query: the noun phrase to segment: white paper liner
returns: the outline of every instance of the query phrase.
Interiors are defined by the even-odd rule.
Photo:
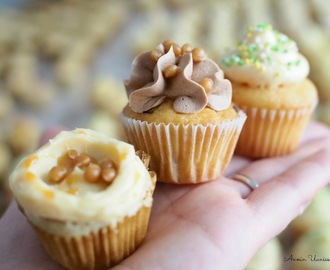
[[[142,242],[146,235],[151,207],[142,207],[135,216],[128,217],[117,225],[117,228],[113,229],[111,225],[105,226],[97,231],[92,231],[88,234],[80,236],[60,235],[50,233],[32,224],[42,243],[50,256],[62,266],[66,269],[84,269],[89,270],[106,269],[117,264],[133,253]]]
[[[303,131],[307,124],[315,106],[308,108],[284,110],[271,110],[245,106],[240,106],[240,108],[244,110],[248,117],[239,138],[235,152],[241,155],[257,158],[276,156],[287,154],[291,152],[296,148],[300,141]]]
[[[128,141],[135,146],[136,150],[143,150],[151,156],[150,169],[156,171],[157,175],[157,180],[164,182],[176,183],[178,184],[195,183],[212,180],[222,175],[232,156],[240,133],[246,118],[244,111],[238,110],[239,117],[236,119],[216,124],[209,124],[205,126],[200,124],[194,125],[155,124],[133,119],[126,116],[122,113],[121,118]]]

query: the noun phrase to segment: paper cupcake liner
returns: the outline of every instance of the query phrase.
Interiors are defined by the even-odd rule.
[[[106,269],[117,264],[134,252],[143,240],[146,234],[151,207],[142,207],[135,216],[125,218],[123,221],[118,223],[115,229],[109,225],[95,231],[91,232],[87,235],[72,236],[68,235],[59,235],[48,232],[31,223],[38,235],[44,247],[51,257],[66,269],[83,270]]]
[[[200,125],[202,124],[193,125],[155,124],[133,119],[121,114],[121,119],[129,142],[134,145],[137,150],[143,150],[151,156],[150,169],[157,173],[157,180],[171,183],[182,184],[195,183],[212,180],[222,175],[232,157],[241,130],[246,118],[245,112],[238,110],[239,117],[236,119],[216,124]]]
[[[236,147],[235,153],[245,156],[256,158],[260,158],[284,155],[293,151],[297,146],[299,144],[302,133],[308,122],[313,111],[314,107],[301,109],[281,110],[274,110],[262,109],[244,106],[238,106],[244,110],[248,117],[242,131]]]

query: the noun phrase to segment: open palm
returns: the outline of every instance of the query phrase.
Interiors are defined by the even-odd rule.
[[[256,251],[265,243],[284,229],[292,219],[302,212],[315,195],[318,190],[330,182],[330,129],[314,122],[308,128],[303,141],[298,149],[292,154],[282,157],[253,161],[239,157],[234,157],[227,171],[226,176],[211,182],[197,185],[186,185],[182,186],[158,183],[156,188],[152,213],[146,238],[137,251],[113,269],[117,270],[140,269],[207,269],[242,270]],[[35,235],[23,216],[18,211],[16,206],[13,202],[8,211],[0,221],[0,260],[4,269],[60,269],[48,256],[42,248]],[[252,192],[247,186],[230,178],[232,174],[238,171],[247,175],[259,183],[260,187]]]

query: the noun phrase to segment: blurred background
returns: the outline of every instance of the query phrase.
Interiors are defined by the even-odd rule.
[[[248,25],[267,22],[296,41],[300,50],[309,60],[311,67],[310,77],[319,88],[320,102],[314,117],[330,125],[330,46],[330,4],[329,0],[177,0],[134,0],[65,1],[29,0],[0,0],[0,191],[0,217],[12,197],[7,184],[8,175],[17,161],[23,156],[36,149],[40,137],[44,129],[54,125],[62,125],[69,129],[77,127],[88,127],[120,139],[124,137],[117,115],[127,101],[122,81],[129,78],[131,63],[135,55],[152,48],[165,39],[171,38],[181,45],[188,42],[195,47],[203,47],[211,58],[218,62],[220,53],[241,38]],[[259,270],[283,269],[283,255],[276,255],[267,253],[268,268],[258,268],[255,264],[251,270]],[[292,225],[284,234],[286,240],[275,246],[274,250],[282,250],[282,246],[292,248],[297,238]],[[320,227],[316,215],[320,215],[320,223],[324,223],[326,212],[319,214],[311,215],[316,227]],[[277,260],[272,264],[275,268],[269,268],[270,256]],[[303,235],[308,229],[304,230],[298,234]],[[329,262],[325,269],[330,269]],[[317,206],[313,208],[321,212]],[[326,198],[330,201],[329,193]],[[325,224],[330,225],[328,219]]]

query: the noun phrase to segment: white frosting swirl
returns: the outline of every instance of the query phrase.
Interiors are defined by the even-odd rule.
[[[103,134],[87,129],[77,129],[73,131],[63,131],[52,140],[34,153],[21,161],[10,176],[10,186],[17,200],[23,209],[27,216],[32,216],[68,222],[86,222],[103,223],[115,225],[125,217],[135,215],[142,206],[151,207],[154,184],[153,180],[142,162],[136,154],[132,145],[110,138]],[[111,159],[115,162],[118,172],[113,183],[105,187],[97,186],[91,188],[82,178],[78,186],[82,190],[76,195],[71,194],[60,185],[48,183],[48,171],[57,164],[59,158],[70,149],[75,149],[80,152],[84,152],[99,161],[106,157]],[[73,173],[77,177],[82,177],[81,172],[77,171]]]
[[[305,57],[299,53],[298,48],[296,43],[285,35],[272,29],[272,26],[268,24],[258,24],[249,28],[243,40],[234,48],[224,53],[221,58],[220,65],[226,76],[234,82],[239,83],[245,83],[251,86],[272,87],[276,87],[280,85],[294,84],[300,82],[308,76],[309,72],[309,64]]]

